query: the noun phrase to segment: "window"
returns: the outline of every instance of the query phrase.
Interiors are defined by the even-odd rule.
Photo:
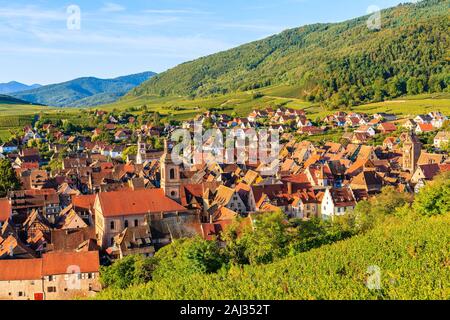
[[[49,293],[55,293],[56,291],[56,287],[52,286],[53,287],[48,287],[47,290]]]
[[[111,221],[110,225],[110,229],[113,230],[115,230],[115,225],[114,221]]]
[[[138,227],[139,223],[138,219],[135,219],[134,222],[134,226],[137,227]]]
[[[175,179],[175,169],[170,169],[170,179],[173,180]]]
[[[48,278],[48,281],[51,282],[55,281],[55,276],[50,275]]]
[[[128,220],[125,220],[124,224],[125,228],[128,228],[129,225]]]
[[[23,296],[23,292],[21,291],[19,291],[18,294],[19,297],[22,297]]]

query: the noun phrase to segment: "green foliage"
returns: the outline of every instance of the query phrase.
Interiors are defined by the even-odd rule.
[[[450,270],[448,266],[450,259],[450,214],[438,217],[407,219],[392,217],[365,235],[356,237],[304,253],[265,266],[233,267],[229,271],[223,270],[216,274],[193,274],[188,276],[181,274],[124,290],[107,290],[98,294],[97,299],[113,299],[117,300],[138,299],[164,300],[168,299],[191,300],[227,299],[272,300],[314,300],[335,299],[354,300],[363,299],[384,300],[449,299]],[[378,266],[381,272],[380,290],[371,290],[365,285],[370,278],[370,266]]]
[[[127,156],[130,155],[136,155],[138,150],[138,147],[136,146],[129,146],[123,151],[122,155],[122,159],[125,163],[126,162]]]
[[[1,159],[3,160],[0,160],[0,198],[6,196],[9,191],[11,191],[19,189],[21,185],[11,164],[9,160],[5,159]]]
[[[426,216],[430,216],[450,213],[450,173],[445,173],[433,181],[427,184],[422,188],[417,196],[413,205],[413,209],[419,214]]]
[[[348,107],[372,101],[380,101],[401,96],[407,93],[418,94],[425,92],[440,92],[447,91],[449,86],[449,66],[447,58],[448,32],[448,0],[426,0],[416,4],[405,4],[383,11],[383,28],[375,33],[366,26],[367,16],[336,24],[316,24],[288,30],[263,40],[257,41],[223,52],[182,64],[168,71],[156,76],[130,92],[129,98],[151,94],[199,97],[254,90],[262,91],[261,88],[278,84],[288,85],[295,89],[295,98],[305,98],[311,102],[320,102],[330,109],[344,106]]]
[[[217,242],[211,241],[205,241],[199,238],[192,239],[188,239],[176,240],[170,245],[163,248],[156,253],[155,258],[160,262],[154,273],[155,281],[170,277],[174,275],[188,275],[196,273],[204,274],[217,272],[222,267],[225,262],[225,259],[221,252],[220,248]]]
[[[306,221],[299,220],[287,221],[282,212],[257,215],[253,220],[253,228],[243,227],[241,221],[234,223],[221,237],[227,243],[225,248],[220,247],[216,241],[205,241],[199,238],[178,240],[158,252],[155,257],[159,263],[152,271],[152,281],[125,290],[107,290],[99,295],[100,299],[449,299],[450,293],[444,284],[450,282],[450,270],[447,265],[450,258],[450,196],[449,174],[445,174],[426,186],[416,198],[411,207],[411,195],[396,192],[394,188],[385,188],[380,195],[358,204],[354,212],[333,221],[324,221],[317,219]],[[365,286],[372,266],[379,268],[382,273],[380,290],[372,290]],[[130,278],[131,268],[125,264],[120,274],[122,278]],[[435,215],[440,217],[425,217]]]
[[[362,201],[357,204],[351,216],[354,220],[355,224],[360,231],[366,231],[373,228],[377,224],[383,221],[387,216],[396,214],[398,209],[402,208],[406,205],[410,205],[413,199],[409,194],[398,192],[394,187],[387,187],[383,189],[381,194],[368,200]]]
[[[152,279],[152,274],[157,263],[157,260],[153,258],[144,258],[139,255],[131,255],[117,261],[111,266],[101,268],[101,276],[100,280],[103,287],[107,288],[122,289],[128,288],[129,286],[147,283]]]

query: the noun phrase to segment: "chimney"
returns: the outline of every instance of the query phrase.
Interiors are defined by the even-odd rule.
[[[291,195],[293,194],[292,189],[292,182],[288,182],[287,185],[288,190],[288,194]]]

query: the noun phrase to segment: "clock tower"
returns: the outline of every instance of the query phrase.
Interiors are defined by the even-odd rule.
[[[404,171],[408,171],[413,174],[417,168],[417,163],[421,153],[422,144],[419,141],[417,137],[414,133],[407,134],[407,136],[403,144],[403,162],[402,166]]]
[[[164,191],[165,195],[173,200],[178,201],[180,200],[180,195],[181,177],[180,166],[175,164],[172,159],[171,152],[169,149],[168,141],[166,139],[164,142],[164,153],[160,160],[161,186]]]

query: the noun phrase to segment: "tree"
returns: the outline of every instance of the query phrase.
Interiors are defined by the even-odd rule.
[[[6,160],[7,159],[4,159],[0,160],[0,197],[5,197],[9,191],[11,191],[19,189],[21,185],[11,164],[10,161]]]
[[[145,284],[152,279],[152,275],[158,263],[157,259],[153,258],[145,258],[140,255],[131,255],[115,262],[110,267],[101,267],[100,274],[100,281],[104,287],[111,287],[117,289],[125,289],[133,285]]]
[[[415,199],[413,206],[414,211],[420,215],[429,216],[444,214],[450,213],[450,173],[446,173],[441,175],[434,180],[435,181],[430,182],[423,187],[418,194]]]
[[[136,155],[138,150],[137,146],[129,146],[123,151],[122,155],[122,159],[125,163],[126,162],[127,156],[130,155]]]

